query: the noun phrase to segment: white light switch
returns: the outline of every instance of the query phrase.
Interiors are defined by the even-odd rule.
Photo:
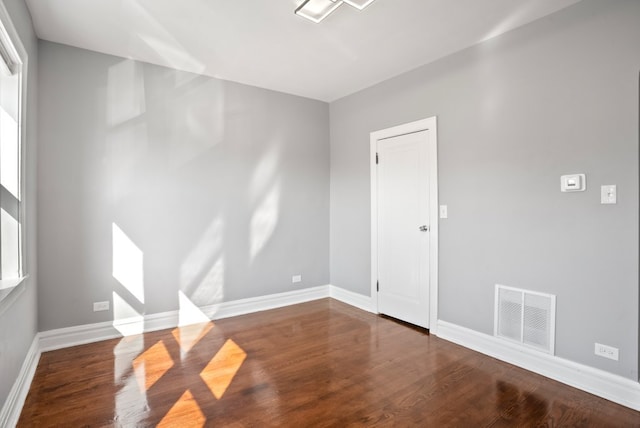
[[[601,185],[601,204],[617,204],[617,189],[616,185]]]
[[[439,212],[440,218],[444,219],[448,218],[448,209],[447,205],[440,205],[439,210]]]

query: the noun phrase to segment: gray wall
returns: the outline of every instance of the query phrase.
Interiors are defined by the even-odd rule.
[[[24,176],[26,190],[24,203],[26,227],[24,229],[25,261],[26,272],[29,276],[20,287],[18,298],[0,314],[0,408],[5,401],[11,388],[16,380],[26,354],[37,332],[36,279],[37,275],[36,266],[36,139],[37,128],[36,123],[37,99],[36,93],[37,79],[37,40],[33,29],[30,15],[23,0],[3,0],[28,56],[27,95],[27,110],[25,120]]]
[[[326,103],[186,73],[70,47],[41,41],[39,76],[39,127],[42,140],[39,169],[39,267],[42,280],[38,295],[40,331],[110,320],[126,315],[158,313],[177,309],[179,290],[199,306],[327,284],[329,280],[329,107]],[[92,312],[92,301],[112,301],[116,292],[115,312]],[[304,276],[301,285],[290,282],[293,274]]]
[[[369,296],[370,284],[370,229],[369,132],[431,116],[438,116],[439,172],[439,202],[449,206],[449,218],[440,222],[439,319],[489,334],[493,331],[494,283],[557,294],[557,356],[632,378],[638,379],[638,74],[640,67],[640,2],[587,0],[539,21],[330,104],[331,142],[331,284]],[[561,174],[586,173],[587,192],[566,194],[559,192]],[[594,341],[620,348],[619,363],[594,356]],[[618,205],[600,205],[600,185],[618,184]]]

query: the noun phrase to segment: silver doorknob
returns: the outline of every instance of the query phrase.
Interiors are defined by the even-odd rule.
[[[423,232],[429,231],[429,226],[425,225],[423,225],[419,227],[419,230]]]

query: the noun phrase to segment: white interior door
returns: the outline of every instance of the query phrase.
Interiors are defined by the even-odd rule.
[[[429,328],[429,246],[430,206],[428,130],[382,139],[377,142],[378,163],[377,168],[377,203],[378,292],[378,311],[382,313],[425,328]]]

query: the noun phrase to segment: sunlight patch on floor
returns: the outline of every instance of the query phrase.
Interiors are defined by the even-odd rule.
[[[157,427],[200,427],[205,426],[206,418],[192,394],[188,389],[178,400],[160,422]]]
[[[114,356],[114,382],[117,383],[130,374],[129,372],[131,369],[133,360],[144,350],[144,337],[140,335],[123,337],[114,348],[113,352]]]
[[[228,339],[223,346],[210,361],[200,374],[200,376],[217,399],[221,399],[231,383],[247,356],[246,352],[241,348],[231,339]]]
[[[123,423],[124,427],[124,421],[131,418],[136,419],[136,415],[144,415],[147,411],[149,407],[149,403],[145,392],[141,390],[140,385],[135,374],[123,379],[118,385],[118,390],[115,396],[115,412],[119,417]]]
[[[186,355],[213,327],[213,323],[209,322],[210,323],[198,324],[194,324],[177,328],[172,330],[172,334],[177,343],[179,344],[181,352],[181,357],[183,360]]]
[[[143,353],[133,360],[133,365],[134,371],[140,387],[141,391],[146,392],[168,371],[174,366],[174,362],[163,341],[161,340],[148,349]]]
[[[114,356],[114,385],[117,385],[118,390],[115,396],[115,410],[117,415],[126,415],[137,414],[145,411],[148,406],[146,392],[142,392],[140,388],[132,366],[133,359],[144,349],[144,339],[142,335],[137,335],[122,338],[114,348],[113,352]]]

